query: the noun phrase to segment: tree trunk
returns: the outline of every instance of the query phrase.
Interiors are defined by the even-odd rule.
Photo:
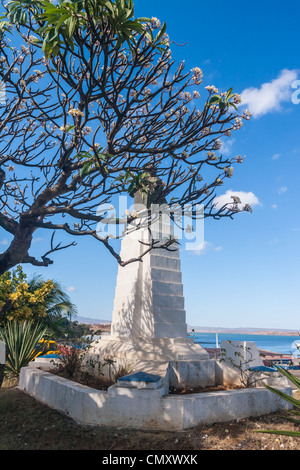
[[[28,256],[28,251],[30,248],[32,241],[32,236],[36,228],[25,226],[20,223],[12,241],[10,245],[4,253],[0,254],[0,276],[10,269],[23,262]]]

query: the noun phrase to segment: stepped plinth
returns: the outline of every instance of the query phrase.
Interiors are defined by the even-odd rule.
[[[140,261],[135,261],[124,266],[119,266],[115,294],[111,330],[111,334],[103,336],[93,347],[91,352],[104,358],[120,359],[133,365],[134,370],[142,368],[153,374],[168,369],[170,363],[174,364],[179,361],[187,362],[210,361],[208,352],[188,336],[187,329],[179,249],[179,245],[175,243],[168,248],[154,248],[143,256]],[[120,257],[126,260],[139,258],[149,246],[151,236],[161,245],[166,237],[170,237],[171,225],[163,222],[158,233],[144,228],[130,232],[122,240]]]

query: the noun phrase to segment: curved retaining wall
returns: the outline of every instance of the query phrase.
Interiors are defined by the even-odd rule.
[[[191,428],[200,424],[210,424],[218,422],[226,422],[241,418],[254,417],[292,408],[292,406],[278,396],[262,387],[238,390],[211,392],[186,395],[167,395],[166,386],[162,383],[151,389],[138,386],[123,386],[119,383],[110,387],[107,391],[99,391],[57,376],[48,372],[31,367],[26,367],[21,369],[19,388],[36,399],[67,415],[79,423],[89,425],[99,425],[164,430],[179,430]],[[292,389],[288,387],[275,387],[288,394],[292,396]]]

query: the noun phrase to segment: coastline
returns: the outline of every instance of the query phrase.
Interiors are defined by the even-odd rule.
[[[300,330],[282,330],[276,329],[242,328],[227,328],[215,327],[217,328],[210,327],[206,327],[188,326],[188,333],[225,333],[236,334],[259,335],[283,336],[287,336],[300,336]]]
[[[211,327],[194,326],[188,325],[188,333],[210,333],[214,334],[219,333],[256,335],[284,336],[300,336],[300,330],[282,329],[271,329],[255,328],[251,327],[247,328],[243,327],[239,328]],[[104,331],[109,332],[111,327],[111,321],[105,320],[100,320],[88,318],[80,317],[77,320],[79,324],[85,324],[91,326],[95,330],[99,328]]]

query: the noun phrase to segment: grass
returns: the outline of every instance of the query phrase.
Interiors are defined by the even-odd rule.
[[[37,401],[17,388],[15,382],[4,380],[0,393],[0,450],[104,450],[108,451],[121,450],[127,451],[132,450],[167,450],[171,451],[202,450],[300,450],[300,438],[253,433],[258,429],[265,429],[298,430],[298,427],[279,414],[274,414],[258,418],[244,419],[228,423],[220,423],[212,425],[200,426],[190,430],[175,432],[153,431],[87,426],[79,425],[69,418]]]

